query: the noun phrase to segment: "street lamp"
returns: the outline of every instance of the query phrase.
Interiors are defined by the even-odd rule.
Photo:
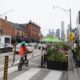
[[[14,10],[12,9],[10,10],[8,10],[1,14],[0,15],[0,19],[1,17],[1,16],[5,16],[8,12],[12,12]]]
[[[53,8],[57,8],[55,7],[59,8],[64,11],[68,11],[70,14],[70,33],[72,30],[72,26],[71,15],[71,9],[67,10],[59,6],[53,6]]]

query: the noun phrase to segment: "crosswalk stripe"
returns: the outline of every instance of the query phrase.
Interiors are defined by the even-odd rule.
[[[3,62],[0,66],[0,68],[4,68],[4,60],[3,58]],[[8,64],[9,64],[8,67],[12,66],[10,65],[13,64],[13,63],[9,61]],[[14,56],[9,56],[9,60],[11,60],[13,57]],[[18,60],[18,62],[19,62],[19,61]]]
[[[13,79],[14,80],[28,80],[33,76],[38,73],[41,69],[37,68],[32,68],[30,69],[26,72],[25,72],[21,75]]]
[[[49,74],[42,80],[60,80],[62,73],[61,71],[50,71]]]
[[[13,72],[17,70],[18,68],[19,67],[15,66],[8,69],[8,75]],[[2,78],[4,73],[4,71],[1,71],[0,74],[0,78]]]
[[[30,69],[17,77],[12,80],[28,80],[40,71],[42,70],[39,68],[32,68]],[[42,80],[59,80],[62,74],[62,71],[50,71],[48,75],[46,75],[46,77]],[[16,66],[12,67],[8,69],[8,75],[9,75],[17,70],[18,68],[19,67]],[[4,77],[3,76],[3,71],[1,71],[0,74],[0,78]]]
[[[4,65],[0,65],[0,68],[4,68]],[[11,64],[13,63],[9,63],[8,67],[11,67]]]
[[[8,68],[12,66],[13,64],[11,61],[8,66]],[[0,69],[5,67],[4,66],[3,63],[1,66],[0,64]],[[18,64],[20,62],[18,61],[17,60],[15,64]]]

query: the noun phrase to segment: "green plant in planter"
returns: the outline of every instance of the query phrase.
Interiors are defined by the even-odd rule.
[[[48,48],[46,52],[46,56],[51,56],[49,55],[53,54],[53,51],[55,53],[59,51],[55,48]]]
[[[79,52],[80,48],[78,46],[75,48],[75,52],[77,56],[78,55],[80,51]]]
[[[51,54],[51,55],[47,57],[48,61],[55,61],[66,62],[69,60],[67,58],[64,54],[60,53],[55,53]]]
[[[63,45],[61,44],[57,44],[56,43],[55,48],[51,48],[47,49],[46,55],[45,55],[47,60],[50,61],[56,61],[67,62],[68,60],[64,53],[59,52],[59,49],[62,48]]]
[[[69,45],[65,43],[65,44],[62,45],[63,47],[62,46],[63,50],[64,50],[68,51],[69,47]]]
[[[76,55],[78,60],[80,60],[80,47],[77,46],[75,50],[75,55]]]
[[[46,54],[44,55],[48,56],[51,55],[52,51],[51,48],[48,48]]]
[[[60,44],[57,43],[55,46],[56,51],[60,49]]]

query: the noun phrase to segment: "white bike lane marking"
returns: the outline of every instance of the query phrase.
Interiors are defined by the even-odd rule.
[[[17,70],[18,68],[19,67],[15,66],[8,69],[8,75],[13,72]],[[1,71],[0,74],[0,78],[2,78],[4,74],[4,71]]]
[[[38,73],[41,69],[37,68],[32,68],[30,69],[17,77],[12,80],[28,80],[33,76]]]
[[[60,79],[62,75],[62,71],[50,71],[49,74],[42,80],[60,80]]]

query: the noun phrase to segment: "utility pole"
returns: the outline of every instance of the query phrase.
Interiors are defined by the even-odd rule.
[[[70,15],[70,32],[72,32],[72,26],[71,15],[71,9],[69,9]]]

